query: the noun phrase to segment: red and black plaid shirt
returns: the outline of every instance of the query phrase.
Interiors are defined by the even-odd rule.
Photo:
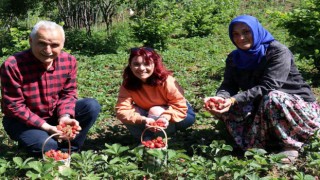
[[[7,116],[17,119],[31,126],[39,127],[46,121],[64,114],[69,114],[74,117],[75,103],[77,99],[77,87],[76,82],[77,66],[75,57],[72,56],[65,52],[61,52],[58,58],[54,60],[52,67],[48,70],[46,70],[42,63],[34,57],[30,49],[9,57],[1,66],[1,86],[2,100],[1,105],[3,113]]]

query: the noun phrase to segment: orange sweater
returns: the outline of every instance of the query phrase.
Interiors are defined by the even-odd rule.
[[[162,115],[169,119],[170,121],[174,122],[178,122],[183,120],[186,116],[187,109],[186,100],[184,97],[183,91],[177,82],[172,76],[168,76],[168,77],[164,83],[158,86],[152,86],[145,84],[143,84],[142,88],[134,91],[125,89],[122,85],[120,89],[116,106],[116,114],[118,119],[124,123],[132,124],[137,123],[141,123],[143,117],[139,113],[135,111],[133,104],[135,104],[143,109],[148,110],[154,106],[168,106],[168,109],[164,111]]]

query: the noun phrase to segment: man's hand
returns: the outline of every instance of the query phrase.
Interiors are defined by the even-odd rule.
[[[71,127],[76,126],[77,128],[74,132],[73,131],[74,135],[70,137],[63,136],[62,134],[63,132],[58,130],[61,135],[61,136],[58,137],[65,140],[68,138],[71,140],[75,138],[77,134],[79,134],[81,130],[81,128],[78,121],[75,119],[73,119],[68,116],[63,116],[58,119],[59,125],[70,125]]]
[[[50,134],[60,133],[60,131],[56,129],[58,128],[55,126],[53,126],[45,122],[46,123],[42,123],[44,124],[39,128],[49,133]],[[61,136],[57,137],[60,138],[60,137]]]

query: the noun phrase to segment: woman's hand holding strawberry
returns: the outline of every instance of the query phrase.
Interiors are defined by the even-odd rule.
[[[159,127],[165,129],[168,127],[169,123],[169,122],[166,118],[162,117],[159,117],[158,119],[153,122],[147,123],[146,122],[146,126],[147,128],[152,127]],[[150,128],[151,131],[156,132],[160,130],[156,128]]]

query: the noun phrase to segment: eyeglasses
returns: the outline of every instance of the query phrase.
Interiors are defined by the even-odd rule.
[[[147,47],[134,47],[136,48],[131,48],[130,51],[132,53],[137,52],[137,51],[142,49],[143,50],[150,52],[153,52],[154,50],[154,49]]]

